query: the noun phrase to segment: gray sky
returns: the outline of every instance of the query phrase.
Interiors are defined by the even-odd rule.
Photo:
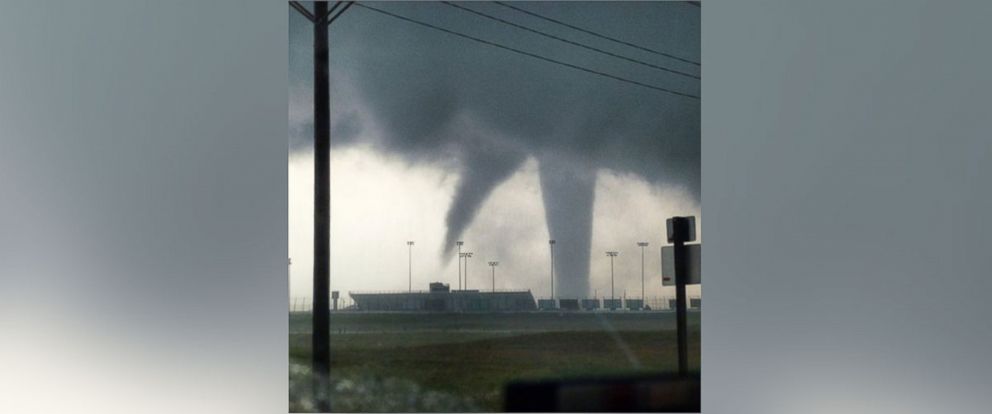
[[[640,254],[636,241],[651,241],[645,257],[646,274],[659,282],[658,248],[664,241],[664,219],[672,215],[699,215],[699,101],[598,76],[491,47],[395,19],[355,6],[331,26],[332,200],[331,284],[334,290],[406,289],[407,283],[407,240],[414,240],[414,288],[424,288],[429,281],[440,280],[457,286],[457,266],[450,248],[455,239],[465,240],[465,250],[477,253],[469,262],[469,288],[491,287],[489,260],[498,260],[496,288],[530,289],[538,296],[548,296],[548,237],[556,239],[557,292],[570,296],[609,291],[609,262],[603,251],[621,250],[616,266],[617,293],[640,294]],[[312,36],[309,22],[290,12],[289,143],[290,250],[293,296],[309,296],[311,271],[312,162]],[[515,3],[523,8],[607,35],[699,62],[699,9],[681,2],[612,3]],[[700,81],[610,57],[542,37],[438,3],[368,3],[374,7],[540,55],[698,97]],[[464,6],[565,38],[670,69],[698,75],[697,66],[622,46],[489,3],[468,3]],[[647,290],[648,297],[665,294],[659,285]]]

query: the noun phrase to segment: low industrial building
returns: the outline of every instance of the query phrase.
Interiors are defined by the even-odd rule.
[[[485,312],[532,311],[537,309],[534,298],[530,291],[508,291],[450,290],[449,285],[436,282],[430,284],[429,291],[385,292],[349,292],[357,310],[364,311],[413,311],[446,312],[478,311]]]
[[[697,309],[697,310],[701,308],[701,298],[688,298],[688,309]],[[676,299],[668,299],[668,310],[677,310],[677,303]]]

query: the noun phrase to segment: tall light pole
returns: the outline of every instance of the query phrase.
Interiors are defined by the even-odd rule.
[[[462,241],[456,241],[456,245],[458,246],[458,282],[459,290],[462,290],[462,286],[461,261],[462,256],[461,251],[461,246],[465,243]]]
[[[467,274],[468,258],[472,257],[473,253],[471,252],[467,252],[463,253],[460,253],[460,257],[464,258],[465,259],[465,263],[464,284],[464,289],[466,290],[468,289],[467,284]]]
[[[498,266],[499,262],[497,261],[490,261],[487,263],[491,266],[492,270],[492,290],[495,294],[495,267]]]
[[[611,269],[611,296],[610,309],[611,311],[615,309],[615,303],[614,280],[614,258],[619,255],[619,252],[613,251],[609,251],[605,253],[610,257]]]
[[[414,241],[407,241],[408,249],[408,255],[409,283],[409,292],[412,292],[412,246],[414,245]]]
[[[549,242],[551,257],[551,263],[550,276],[551,282],[550,299],[554,301],[554,248],[556,241],[552,238]]]
[[[641,247],[641,251],[642,273],[642,286],[641,305],[642,309],[644,308],[645,292],[645,284],[644,279],[645,281],[644,258],[644,248],[650,244],[647,242],[638,242],[637,245]]]

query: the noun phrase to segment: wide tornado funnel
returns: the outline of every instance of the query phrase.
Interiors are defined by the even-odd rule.
[[[595,198],[596,169],[586,164],[553,157],[539,158],[539,171],[546,218],[550,238],[556,240],[555,251],[555,297],[575,299],[589,297],[589,271],[593,206]]]

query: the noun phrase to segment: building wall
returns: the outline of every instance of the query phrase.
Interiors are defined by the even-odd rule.
[[[530,292],[498,292],[457,291],[453,292],[423,292],[401,293],[352,293],[351,296],[359,310],[372,311],[527,311],[536,309],[534,298]]]

